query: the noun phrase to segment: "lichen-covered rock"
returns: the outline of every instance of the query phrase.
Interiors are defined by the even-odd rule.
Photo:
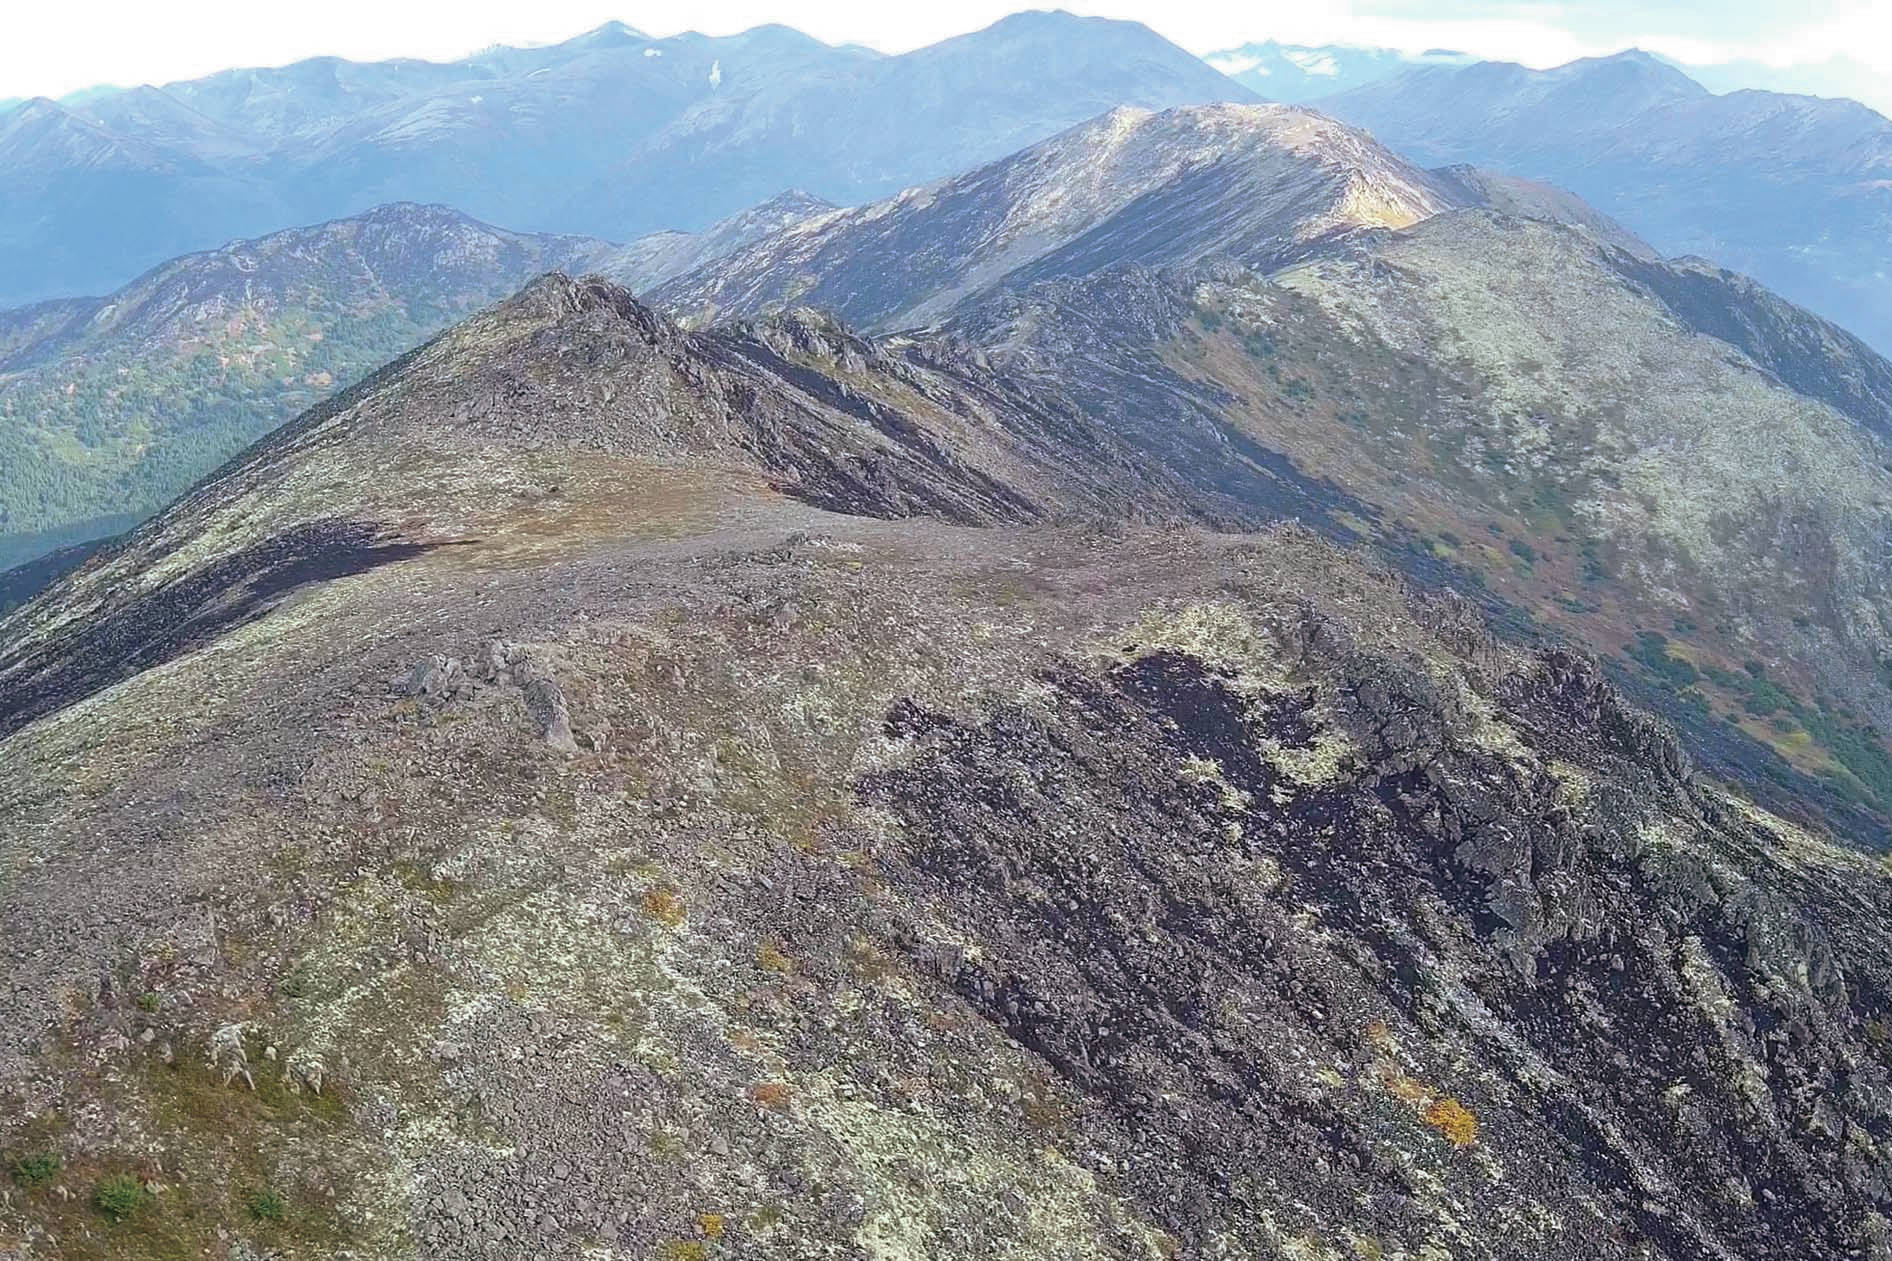
[[[0,736],[0,1159],[21,1172],[0,1207],[0,1257],[613,1258],[1349,1257],[1838,1261],[1885,1256],[1892,1118],[1892,879],[1882,857],[1768,812],[1705,772],[1580,653],[1496,639],[1458,599],[1428,596],[1314,532],[1047,523],[1019,504],[1087,505],[1095,451],[1055,478],[1051,420],[909,359],[844,380],[733,334],[688,335],[587,284],[549,283],[284,435],[4,624]],[[611,446],[681,420],[737,425],[692,455]],[[160,1187],[116,1223],[90,1205],[118,1177]],[[812,328],[797,354],[837,354]]]

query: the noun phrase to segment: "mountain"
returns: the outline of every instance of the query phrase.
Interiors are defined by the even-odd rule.
[[[258,436],[464,314],[548,270],[597,272],[640,290],[713,260],[773,230],[835,209],[805,193],[789,192],[695,234],[662,232],[621,247],[587,239],[537,236],[496,229],[444,207],[397,204],[345,219],[171,261],[107,298],[58,300],[0,313],[0,566],[121,531]]]
[[[789,190],[696,233],[669,231],[650,234],[627,245],[602,259],[594,269],[639,293],[722,257],[763,237],[839,209],[830,203],[799,190]]]
[[[1276,467],[1353,501],[1325,514],[1415,577],[1478,592],[1493,618],[1581,642],[1610,657],[1627,684],[1690,731],[1718,771],[1760,781],[1777,806],[1814,803],[1841,827],[1878,836],[1892,819],[1892,764],[1879,733],[1892,723],[1892,577],[1879,542],[1892,527],[1892,366],[1857,339],[1741,276],[1698,260],[1668,260],[1570,193],[1466,167],[1418,171],[1351,129],[1292,106],[1216,106],[1151,114],[1123,111],[966,176],[791,227],[655,289],[651,298],[698,321],[808,303],[882,330],[934,323],[1017,378],[1075,393],[1078,409],[1176,463],[1162,435],[1183,416]]]
[[[1501,63],[1419,69],[1320,101],[1318,108],[1371,131],[1391,147],[1420,162],[1479,164],[1569,188],[1667,253],[1700,255],[1747,275],[1856,332],[1883,350],[1892,347],[1892,303],[1877,278],[1892,264],[1892,122],[1855,102],[1750,91],[1715,96],[1664,61],[1634,52],[1539,72]]]
[[[0,214],[0,301],[17,302],[115,287],[128,276],[163,259],[293,220],[280,196],[242,169],[229,169],[155,139],[119,133],[50,101],[39,98],[0,115],[0,168],[9,193]]]
[[[1469,64],[1474,58],[1447,50],[1431,50],[1415,56],[1392,49],[1343,45],[1298,46],[1267,40],[1207,54],[1203,59],[1212,67],[1274,102],[1300,104],[1374,83],[1405,70],[1423,66]]]
[[[1892,718],[1892,604],[1883,546],[1892,500],[1892,367],[1851,336],[1736,275],[1695,262],[1663,263],[1616,247],[1577,227],[1473,209],[1444,212],[1401,232],[1361,235],[1264,275],[1218,267],[1169,274],[1117,269],[989,292],[954,315],[944,331],[983,351],[1006,376],[1063,382],[1087,413],[1159,427],[1174,415],[1209,414],[1301,476],[1355,501],[1336,517],[1408,574],[1469,593],[1499,623],[1584,644],[1607,657],[1623,683],[1688,731],[1705,763],[1784,809],[1815,812],[1851,835],[1888,836],[1892,767],[1881,733]]]
[[[1128,435],[1035,370],[1013,377],[955,342],[861,339],[809,314],[689,333],[607,285],[553,277],[443,335],[258,446],[0,624],[0,1146],[13,1177],[0,1230],[30,1252],[74,1257],[619,1255],[1206,1256],[1235,1238],[1280,1255],[1811,1260],[1871,1255],[1884,1188],[1869,1148],[1892,1121],[1882,1008],[1892,980],[1883,861],[1773,815],[1693,771],[1688,750],[1576,653],[1495,639],[1465,602],[1420,591],[1306,527],[1206,522],[1202,472],[1263,479],[1271,465],[1233,441],[1152,458],[1144,439],[1197,432],[1187,419]],[[1106,329],[1136,324],[1136,310],[1082,307]]]
[[[545,270],[590,268],[611,257],[614,247],[583,239],[525,235],[495,229],[446,208],[396,205],[311,228],[295,229],[171,261],[105,298],[56,301],[0,313],[0,563],[15,563],[56,547],[124,529],[248,444],[335,389]]]
[[[722,85],[577,196],[565,212],[579,230],[595,231],[663,209],[671,221],[699,215],[705,153],[737,183],[712,190],[715,203],[733,209],[794,185],[840,204],[854,204],[989,161],[1117,106],[1157,108],[1205,102],[1254,100],[1254,95],[1137,23],[1080,18],[1061,11],[1014,14],[981,31],[891,58],[858,57],[822,76],[783,84],[734,80],[725,65]]]
[[[858,203],[1001,156],[1120,104],[1152,107],[1253,98],[1250,92],[1140,25],[1048,13],[1017,14],[979,32],[891,58],[856,47],[831,47],[782,26],[763,27],[723,39],[690,34],[655,41],[617,23],[547,49],[494,49],[448,65],[405,60],[361,65],[329,58],[93,97],[68,106],[41,100],[0,115],[0,179],[9,189],[0,220],[0,303],[108,290],[163,259],[294,224],[351,216],[381,203],[446,203],[490,223],[621,240],[664,230],[697,231],[791,187],[838,204]]]
[[[1754,89],[1797,96],[1843,97],[1859,102],[1880,113],[1892,115],[1892,94],[1888,93],[1884,75],[1856,56],[1834,55],[1817,62],[1803,61],[1793,65],[1775,66],[1756,60],[1689,64],[1683,67],[1692,78],[1719,94]]]
[[[1224,255],[1259,264],[1278,264],[1339,233],[1410,224],[1457,203],[1447,184],[1402,162],[1365,135],[1308,111],[1282,106],[1213,105],[1162,111],[1119,109],[996,163],[856,209],[811,219],[759,240],[658,289],[656,302],[701,317],[754,314],[789,302],[831,309],[867,327],[923,322],[1000,279],[1082,272],[1113,263],[1175,264]]]

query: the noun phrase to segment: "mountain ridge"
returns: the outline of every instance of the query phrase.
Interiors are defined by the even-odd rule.
[[[1297,107],[1217,105],[1153,112],[1121,109],[986,167],[865,206],[788,228],[660,287],[655,300],[699,318],[754,313],[783,301],[832,306],[849,319],[868,326],[933,319],[966,295],[1011,273],[1058,268],[1071,252],[1108,251],[1119,262],[1184,262],[1219,252],[1283,257],[1328,234],[1375,226],[1400,227],[1453,203],[1451,191],[1430,174],[1408,166],[1366,136]],[[1116,216],[1134,209],[1129,252],[1097,238]],[[1201,240],[1152,232],[1148,219],[1166,219],[1187,225],[1209,220]],[[1231,183],[1205,203],[1208,181]],[[1222,206],[1212,217],[1200,205]]]
[[[0,1225],[31,1247],[126,1259],[224,1245],[309,1255],[680,1254],[712,1241],[796,1252],[904,1243],[923,1256],[1209,1253],[1233,1233],[1288,1253],[1350,1239],[1391,1254],[1500,1258],[1836,1260],[1872,1246],[1875,1173],[1843,1135],[1884,1126],[1892,1076],[1871,1026],[1892,983],[1884,865],[1700,777],[1686,748],[1575,653],[1498,640],[1457,600],[1425,594],[1302,528],[1222,533],[1108,517],[1145,500],[1123,494],[1092,522],[1035,519],[1000,487],[1078,487],[1131,452],[1093,449],[1116,431],[943,345],[856,338],[798,312],[741,329],[683,330],[606,283],[551,277],[464,323],[266,441],[1,625],[0,843],[14,877],[0,887],[0,1146],[54,1172],[0,1203]],[[115,1223],[86,1205],[90,1188],[162,1168],[165,1180]],[[280,1222],[243,1211],[254,1184],[293,1207]]]
[[[1116,105],[1250,98],[1251,93],[1140,25],[1046,14],[891,58],[827,45],[784,27],[760,27],[733,37],[613,38],[480,54],[456,63],[307,61],[276,70],[238,71],[61,106],[37,104],[0,115],[0,171],[17,194],[0,220],[0,303],[108,289],[163,259],[293,224],[338,218],[395,200],[449,204],[484,221],[619,240],[663,230],[698,230],[792,186],[840,203],[865,200],[999,156]],[[23,127],[51,107],[51,131],[27,145]],[[169,103],[161,126],[134,108],[140,99]],[[183,112],[213,126],[178,130]],[[254,154],[232,152],[229,133],[241,137]],[[93,117],[126,127],[124,138]]]
[[[1414,71],[1319,102],[1321,108],[1372,131],[1396,149],[1428,163],[1469,162],[1569,188],[1670,255],[1694,254],[1749,275],[1883,349],[1892,344],[1892,311],[1868,279],[1884,268],[1892,201],[1882,173],[1892,167],[1892,123],[1856,102],[1790,96],[1753,90],[1716,96],[1658,59],[1597,58],[1542,72],[1500,63]]]

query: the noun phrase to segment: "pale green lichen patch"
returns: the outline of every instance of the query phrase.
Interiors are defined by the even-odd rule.
[[[1144,611],[1133,624],[1091,641],[1092,655],[1108,660],[1136,659],[1160,652],[1177,652],[1194,658],[1217,670],[1227,687],[1259,707],[1270,698],[1290,695],[1295,683],[1294,672],[1277,635],[1258,623],[1252,611],[1228,600],[1207,600],[1159,606]],[[1334,724],[1326,703],[1318,699],[1306,718],[1316,725],[1310,741],[1289,743],[1265,734],[1257,737],[1257,748],[1285,779],[1305,789],[1329,785],[1342,776],[1353,748],[1350,738]]]
[[[803,1116],[841,1147],[856,1170],[867,1207],[855,1243],[872,1261],[922,1261],[942,1254],[939,1231],[945,1224],[978,1222],[992,1243],[990,1255],[1017,1259],[1052,1257],[1082,1259],[1137,1255],[1159,1258],[1155,1228],[1131,1206],[1100,1188],[1094,1176],[1051,1148],[1031,1146],[995,1130],[969,1144],[963,1131],[922,1114],[896,1113],[867,1102],[838,1099],[812,1082],[803,1082]]]

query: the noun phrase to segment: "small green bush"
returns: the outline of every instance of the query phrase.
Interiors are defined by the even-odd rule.
[[[131,1174],[116,1174],[103,1179],[94,1190],[92,1201],[95,1208],[115,1221],[120,1221],[138,1211],[146,1202],[148,1195],[141,1181]]]
[[[15,1181],[23,1187],[32,1188],[51,1181],[61,1169],[61,1159],[54,1153],[36,1153],[19,1157],[10,1163],[10,1172]]]
[[[266,1187],[252,1193],[248,1198],[247,1207],[252,1218],[260,1222],[280,1222],[286,1219],[288,1212],[288,1202],[283,1193],[272,1187]]]

